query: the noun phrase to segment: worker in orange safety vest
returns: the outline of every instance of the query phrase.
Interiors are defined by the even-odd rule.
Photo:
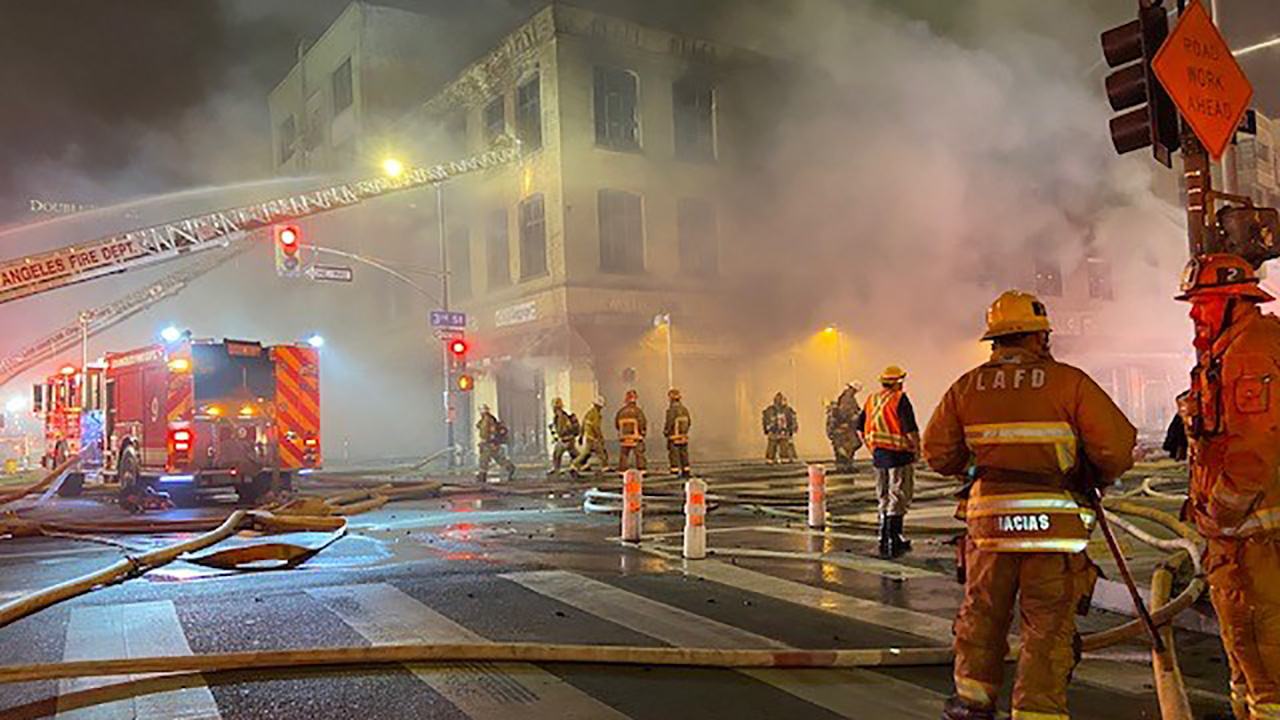
[[[1232,710],[1239,720],[1280,719],[1280,479],[1280,398],[1272,404],[1269,388],[1280,379],[1280,318],[1259,312],[1258,304],[1276,299],[1260,287],[1258,277],[1250,263],[1235,255],[1213,254],[1193,259],[1184,273],[1179,300],[1190,301],[1198,362],[1191,374],[1192,389],[1178,400],[1188,444],[1192,480],[1185,512],[1208,542],[1204,566],[1230,666]]]
[[[1084,552],[1096,517],[1082,494],[1082,478],[1104,487],[1132,466],[1136,431],[1108,395],[1083,371],[1054,360],[1049,351],[1050,322],[1044,305],[1031,294],[1012,291],[1002,294],[988,310],[985,339],[994,342],[990,360],[963,375],[945,394],[924,432],[923,447],[927,463],[940,474],[969,477],[956,515],[966,521],[967,532],[958,554],[958,573],[965,585],[964,601],[955,621],[955,693],[944,704],[943,720],[993,720],[1008,648],[1007,637],[1016,603],[1020,608],[1022,643],[1012,695],[1013,720],[1055,720],[1068,718],[1066,688],[1079,656],[1074,614],[1086,610],[1099,572]]]
[[[619,434],[620,452],[618,470],[623,471],[627,470],[628,456],[634,454],[636,467],[643,473],[647,466],[644,438],[647,434],[647,420],[643,411],[638,405],[638,392],[633,389],[627,391],[623,405],[618,411],[615,417],[615,426]]]
[[[895,365],[887,367],[880,375],[881,390],[869,397],[858,419],[857,430],[862,441],[870,449],[877,480],[878,507],[880,520],[879,553],[882,558],[898,557],[909,550],[912,544],[902,536],[905,515],[911,504],[914,492],[914,465],[919,447],[919,430],[912,405],[903,388],[907,372]]]

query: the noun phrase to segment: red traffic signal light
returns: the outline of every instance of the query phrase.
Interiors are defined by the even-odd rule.
[[[300,229],[295,225],[281,225],[274,228],[275,253],[277,274],[286,277],[297,277],[301,272],[301,265],[300,250],[302,242],[302,235]]]
[[[468,345],[465,340],[456,338],[449,341],[448,346],[449,351],[456,356],[461,356],[465,355],[468,349]]]
[[[282,249],[286,252],[291,253],[296,253],[298,249],[300,238],[300,234],[297,228],[293,226],[283,226],[277,229],[277,240]]]
[[[468,392],[474,389],[475,382],[473,377],[470,375],[464,374],[458,376],[456,379],[456,389],[462,392]]]

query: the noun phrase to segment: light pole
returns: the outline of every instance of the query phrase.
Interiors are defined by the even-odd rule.
[[[92,311],[83,311],[78,315],[81,331],[81,343],[82,359],[81,368],[82,372],[86,372],[88,361],[88,354],[87,345],[89,325],[92,319]]]
[[[668,389],[675,388],[674,377],[673,345],[671,313],[660,313],[654,316],[654,327],[665,327],[666,333],[666,354],[668,385]]]
[[[833,324],[826,327],[823,332],[832,336],[834,340],[837,383],[838,388],[843,386],[843,368],[842,349],[841,334],[838,326]]]

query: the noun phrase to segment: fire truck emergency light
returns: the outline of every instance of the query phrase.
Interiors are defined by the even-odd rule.
[[[177,327],[170,325],[160,331],[160,336],[163,341],[167,343],[174,343],[181,339],[183,334]]]

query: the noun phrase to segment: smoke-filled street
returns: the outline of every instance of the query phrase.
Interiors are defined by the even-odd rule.
[[[271,0],[41,2],[0,11],[0,546],[0,718],[698,718],[813,717],[996,720],[1280,718],[1280,407],[1269,391],[1280,379],[1280,282],[1280,4],[1250,0]]]

